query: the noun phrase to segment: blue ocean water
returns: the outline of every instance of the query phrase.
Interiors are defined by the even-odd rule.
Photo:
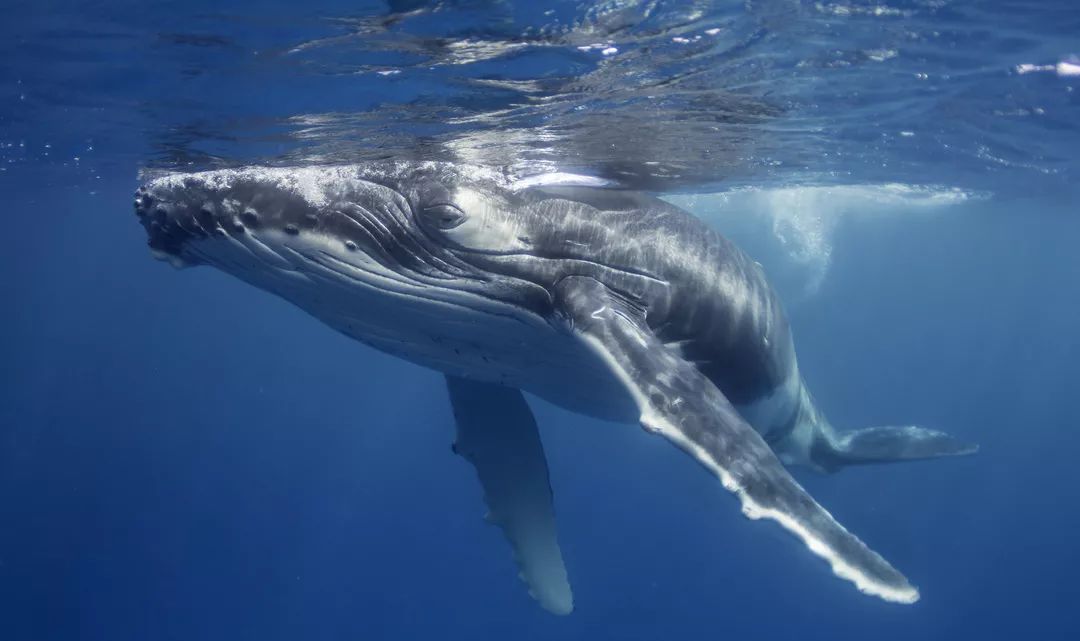
[[[1080,9],[1065,1],[627,2],[448,2],[252,3],[6,2],[0,40],[0,190],[6,203],[0,297],[5,302],[0,349],[0,639],[676,639],[693,637],[834,639],[1075,638],[1080,504],[1074,402],[1080,361],[1080,222],[1075,208],[1080,144]],[[720,485],[674,448],[632,426],[604,424],[532,399],[548,455],[562,544],[575,592],[575,614],[554,618],[528,599],[501,533],[487,523],[474,471],[449,450],[454,428],[441,376],[350,342],[286,303],[212,269],[174,270],[150,259],[130,199],[141,169],[190,170],[244,164],[321,164],[405,157],[483,164],[522,178],[555,170],[585,174],[662,193],[726,232],[765,265],[788,305],[802,370],[832,423],[844,427],[910,422],[947,430],[982,446],[973,458],[847,469],[832,476],[795,473],[817,500],[921,587],[921,601],[901,607],[861,595],[775,526],[746,520]]]

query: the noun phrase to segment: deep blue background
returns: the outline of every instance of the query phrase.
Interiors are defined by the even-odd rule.
[[[790,306],[802,370],[831,421],[839,427],[917,423],[981,443],[975,458],[845,470],[831,478],[797,473],[819,502],[920,586],[923,600],[909,607],[862,596],[773,524],[747,521],[721,486],[684,455],[634,426],[607,425],[534,402],[550,463],[561,539],[578,608],[570,618],[551,617],[528,598],[499,530],[482,522],[484,508],[472,468],[450,452],[453,429],[442,378],[342,338],[284,302],[207,268],[177,271],[150,259],[130,205],[138,168],[276,160],[334,160],[339,141],[382,150],[366,138],[399,130],[408,149],[416,133],[446,126],[425,108],[445,102],[463,114],[494,114],[505,104],[461,81],[469,77],[523,78],[602,71],[603,54],[578,52],[575,43],[470,65],[427,67],[439,58],[387,62],[353,38],[293,56],[292,46],[350,33],[350,19],[385,15],[384,2],[257,3],[11,0],[0,21],[0,604],[0,641],[273,641],[359,639],[875,639],[1075,639],[1080,493],[1076,401],[1080,387],[1080,220],[1075,213],[1080,84],[1049,70],[1020,74],[1015,66],[1074,60],[1080,13],[1071,2],[953,1],[704,3],[742,16],[730,24],[755,36],[748,45],[692,56],[696,67],[622,70],[585,79],[581,107],[595,94],[604,115],[622,107],[624,132],[643,124],[667,132],[664,90],[758,92],[783,115],[735,136],[753,143],[694,165],[710,139],[678,141],[665,159],[728,187],[731,169],[749,163],[742,183],[774,187],[803,182],[935,184],[997,194],[940,211],[845,217],[834,232],[832,266],[818,293]],[[462,30],[511,4],[446,2],[462,9],[419,18],[382,37],[420,46],[423,36],[484,39],[486,29]],[[642,42],[667,61],[663,25],[647,22],[610,32],[627,56]],[[773,237],[741,238],[767,266],[784,264]],[[516,25],[546,22],[541,3],[516,3]],[[646,77],[657,104],[635,103],[625,89]],[[528,149],[537,113],[522,108],[518,144]],[[562,2],[560,24],[576,24],[587,3]],[[579,104],[542,123],[568,133]],[[385,62],[406,70],[392,77],[357,72]],[[521,158],[510,136],[489,146]],[[713,14],[694,29],[728,24]],[[590,158],[565,154],[573,168]],[[707,100],[698,115],[719,113]]]
[[[0,300],[6,301],[0,351],[0,638],[18,640],[505,638],[526,639],[828,638],[832,639],[1075,638],[1078,506],[1075,401],[1080,343],[1078,220],[1062,203],[1023,201],[972,203],[942,216],[849,218],[836,231],[833,269],[819,293],[791,313],[804,374],[835,424],[843,426],[913,422],[945,429],[982,444],[978,457],[848,470],[832,477],[799,476],[826,507],[921,586],[923,601],[906,608],[860,595],[772,524],[747,522],[718,484],[677,450],[634,427],[602,424],[535,402],[551,466],[562,541],[578,608],[568,619],[549,616],[527,598],[500,533],[480,519],[484,510],[472,469],[450,452],[451,416],[440,376],[351,343],[285,303],[208,268],[177,271],[150,259],[130,207],[131,175],[104,175],[94,196],[44,183],[8,184],[4,250],[0,254]]]

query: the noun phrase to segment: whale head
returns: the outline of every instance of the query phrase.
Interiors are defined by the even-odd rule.
[[[455,268],[440,261],[448,256],[445,234],[469,219],[460,201],[471,185],[477,193],[484,193],[489,205],[506,207],[509,203],[493,203],[499,191],[490,186],[491,177],[465,174],[450,166],[432,163],[428,165],[387,164],[368,166],[285,168],[252,167],[191,173],[169,173],[150,178],[135,192],[135,212],[148,235],[148,243],[154,256],[180,267],[208,263],[229,270],[232,262],[257,247],[278,254],[300,246],[325,245],[321,250],[402,271],[415,270],[425,274]]]
[[[508,187],[493,173],[438,163],[381,163],[369,165],[291,168],[250,167],[189,173],[168,173],[148,177],[135,193],[135,213],[146,232],[152,255],[177,267],[209,265],[286,299],[339,328],[360,317],[369,333],[399,322],[405,300],[434,303],[415,313],[441,315],[447,305],[475,308],[496,304],[516,308],[511,312],[544,315],[551,305],[546,288],[561,264],[544,244],[553,235],[553,223],[534,197]],[[362,339],[364,331],[344,331]],[[380,305],[388,310],[380,317]]]

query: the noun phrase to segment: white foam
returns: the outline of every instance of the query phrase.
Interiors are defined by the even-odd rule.
[[[1073,77],[1080,76],[1080,59],[1071,57],[1054,64],[1048,64],[1040,65],[1029,63],[1024,63],[1016,65],[1014,69],[1018,74],[1023,75],[1031,73],[1044,72],[1049,72],[1054,73],[1060,77]]]
[[[1080,61],[1076,60],[1064,60],[1066,61],[1061,61],[1056,65],[1055,70],[1058,75],[1064,77],[1069,77],[1080,76]]]
[[[937,212],[974,200],[985,199],[987,194],[945,186],[884,183],[876,184],[821,186],[800,186],[773,188],[742,188],[720,193],[666,196],[665,200],[684,208],[722,231],[726,227],[750,217],[766,223],[784,255],[784,264],[773,264],[771,272],[799,271],[799,291],[787,298],[806,298],[816,293],[824,281],[831,263],[833,234],[839,221],[848,216],[908,215],[914,212]]]

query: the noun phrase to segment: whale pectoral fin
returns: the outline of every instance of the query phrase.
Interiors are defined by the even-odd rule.
[[[915,426],[887,426],[869,428],[836,434],[823,434],[811,443],[809,457],[814,464],[829,472],[848,465],[895,462],[974,454],[979,446],[961,441],[945,433]]]
[[[521,577],[528,586],[530,593],[545,609],[564,616],[573,610],[573,598],[558,542],[548,468],[535,420],[521,392],[516,389],[447,376],[447,383],[457,425],[457,437],[453,449],[475,466],[489,511],[488,519],[500,527],[512,546]]]
[[[725,487],[740,499],[743,513],[751,519],[767,518],[775,521],[802,540],[812,552],[827,560],[835,574],[854,583],[862,591],[895,602],[910,603],[918,600],[918,592],[897,570],[834,520],[792,478],[762,438],[745,422],[718,388],[693,365],[665,347],[646,325],[644,312],[591,278],[573,276],[561,280],[555,288],[557,311],[565,316],[574,334],[608,364],[636,400],[644,429],[663,435],[719,477]]]

